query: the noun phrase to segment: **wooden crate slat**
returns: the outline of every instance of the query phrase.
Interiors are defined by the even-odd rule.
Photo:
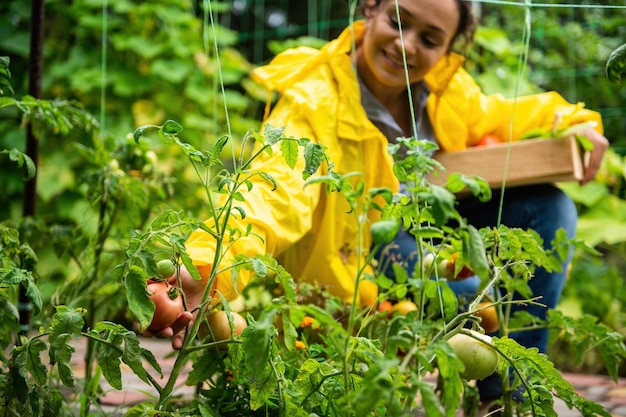
[[[445,167],[445,171],[429,175],[428,181],[437,185],[443,185],[451,173],[456,172],[466,175],[477,175],[485,179],[492,188],[500,188],[506,175],[506,185],[524,185],[549,182],[558,182],[577,181],[581,179],[583,174],[583,156],[576,138],[572,136],[566,138],[521,140],[510,144],[500,144],[469,148],[459,152],[438,152],[433,156]],[[507,152],[509,154],[507,163]]]

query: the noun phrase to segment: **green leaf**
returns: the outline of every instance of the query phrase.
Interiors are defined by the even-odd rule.
[[[307,142],[304,149],[305,167],[302,176],[305,180],[315,173],[319,168],[321,164],[325,158],[324,147],[320,144],[311,142]]]
[[[267,123],[264,128],[264,133],[265,141],[271,146],[277,143],[283,136],[284,130],[285,132],[285,127],[275,128],[271,124]]]
[[[215,164],[221,164],[221,154],[224,148],[230,139],[226,134],[217,140],[213,146],[210,152],[211,158],[209,158],[209,162]]]
[[[155,310],[155,306],[148,296],[147,291],[147,286],[146,281],[148,278],[144,270],[133,264],[124,280],[125,288],[130,310],[138,319],[141,331],[145,330],[150,325]]]
[[[295,309],[290,309],[289,311],[283,310],[280,312],[283,325],[284,343],[288,350],[292,351],[296,349],[296,342],[298,339],[298,332],[295,325],[293,323],[293,314],[295,311]],[[301,319],[297,322],[301,323]]]
[[[399,218],[389,218],[380,220],[370,226],[370,232],[372,237],[372,241],[374,245],[379,245],[391,243],[398,233],[402,224]]]
[[[410,232],[414,237],[424,239],[440,239],[444,237],[444,232],[442,229],[432,226],[421,226],[413,228]]]
[[[43,408],[42,417],[57,417],[62,415],[61,410],[63,406],[64,398],[58,389],[52,389],[45,392]]]
[[[127,410],[124,416],[127,417],[153,417],[160,416],[161,412],[156,408],[156,404],[150,401],[146,401],[136,405]]]
[[[271,367],[267,363],[267,366],[254,370],[254,379],[250,384],[250,408],[253,410],[257,410],[263,406],[269,398],[273,395],[274,391],[278,384],[276,377]]]
[[[143,366],[142,357],[143,350],[142,349],[135,333],[130,331],[125,331],[120,334],[124,340],[124,349],[122,357],[122,361],[129,366],[134,373],[138,377],[144,382],[149,383],[147,372]]]
[[[27,379],[27,371],[32,376],[38,385],[43,386],[47,383],[47,377],[48,375],[46,366],[42,362],[40,353],[46,350],[47,348],[46,344],[39,338],[35,338],[25,341],[23,345],[19,346],[14,349],[14,359],[19,373],[23,378]]]
[[[265,402],[273,393],[278,384],[270,362],[272,344],[272,340],[275,329],[271,320],[265,317],[265,319],[252,323],[244,329],[241,335],[245,356],[245,360],[247,375],[250,385],[250,400],[251,408],[255,410],[262,406]]]
[[[150,125],[145,125],[147,126],[142,126],[137,128],[133,133],[134,142],[139,143],[139,139],[149,130],[154,129],[154,130],[158,129],[158,126]]]
[[[97,350],[97,358],[98,364],[102,370],[103,375],[108,383],[114,388],[118,390],[122,390],[122,383],[120,365],[123,352],[120,346],[123,338],[116,334],[114,334],[108,341],[109,343],[100,343]]]
[[[26,181],[34,178],[36,171],[36,167],[33,160],[26,154],[18,150],[13,148],[14,149],[0,151],[0,154],[8,154],[10,160],[14,162],[21,168],[25,168],[25,174],[22,178]]]
[[[258,175],[268,183],[272,186],[271,187],[270,191],[274,191],[276,190],[278,185],[277,184],[275,180],[272,176],[265,172],[257,172],[254,174]]]
[[[323,394],[318,391],[319,387],[320,387],[325,375],[332,372],[332,367],[327,363],[323,362],[319,362],[313,359],[307,359],[300,367],[298,374],[294,382],[295,387],[300,393],[302,398],[308,398],[306,406],[316,406],[322,403],[324,399]]]
[[[289,167],[292,169],[294,169],[297,162],[299,151],[299,147],[297,141],[289,139],[286,139],[281,142],[280,149],[284,159]]]
[[[141,348],[141,356],[158,372],[160,377],[162,378],[163,376],[163,372],[159,362],[154,355],[153,352],[147,349],[143,348]]]
[[[490,276],[490,269],[486,254],[486,253],[482,236],[474,226],[468,225],[466,229],[467,231],[467,239],[464,239],[464,245],[463,249],[465,258],[468,259],[472,269],[479,277],[484,278]]]
[[[51,319],[49,338],[51,345],[57,346],[57,338],[62,337],[67,334],[74,338],[80,337],[83,328],[85,324],[83,317],[86,311],[82,308],[76,309],[61,305],[56,307],[56,312]],[[59,344],[65,343],[62,339]]]
[[[250,261],[253,268],[256,274],[260,277],[265,277],[267,274],[267,265],[260,259],[256,258],[252,258]]]
[[[14,91],[12,87],[10,82],[11,74],[9,69],[10,59],[8,56],[0,56],[0,97],[9,94],[13,95]]]
[[[12,266],[6,269],[0,269],[0,282],[11,285],[22,285],[26,290],[26,294],[33,306],[35,316],[40,313],[43,303],[41,294],[36,284],[33,276],[33,272],[29,270],[19,268]]]
[[[500,360],[499,369],[503,369],[510,366],[515,370],[515,384],[521,383],[520,378],[529,382],[525,385],[529,399],[522,405],[526,411],[541,409],[545,411],[554,410],[554,404],[551,392],[555,393],[569,407],[573,406],[584,412],[583,415],[597,415],[605,417],[610,417],[609,413],[601,406],[581,397],[570,383],[564,378],[559,370],[555,369],[554,365],[545,354],[541,353],[535,348],[526,348],[520,345],[514,340],[507,337],[492,339],[495,345],[510,362]]]
[[[55,339],[54,343],[50,342],[50,355],[53,363],[57,365],[59,376],[63,384],[68,387],[74,387],[74,378],[71,361],[72,355],[75,351],[75,348],[68,343],[71,339],[71,335],[66,332]]]
[[[595,203],[580,216],[577,228],[577,238],[581,239],[593,246],[600,244],[604,242],[610,245],[617,245],[626,242],[626,202],[622,199],[616,196],[610,195],[606,195]]]
[[[462,361],[457,357],[449,344],[445,342],[441,341],[432,347],[437,358],[437,366],[439,370],[441,381],[441,390],[442,396],[441,401],[445,408],[448,415],[455,415],[455,410],[459,407],[462,396],[463,389],[463,385],[462,381],[459,377],[459,372],[463,367]],[[425,403],[426,412],[437,405],[431,400],[428,405]]]
[[[460,192],[467,188],[469,188],[473,195],[483,202],[491,200],[492,195],[491,188],[487,181],[478,176],[466,176],[460,173],[453,172],[448,177],[446,184],[446,189],[455,194]]]
[[[217,373],[221,371],[220,365],[221,359],[216,354],[216,349],[203,349],[197,359],[192,362],[192,370],[188,373],[186,384],[191,385],[195,385],[200,384],[207,380],[214,377]]]
[[[431,193],[420,193],[420,197],[424,199],[430,206],[435,225],[443,225],[456,213],[455,206],[456,200],[454,194],[442,187],[434,185],[431,185]]]
[[[277,277],[281,284],[286,298],[290,302],[295,302],[297,298],[297,293],[295,280],[293,278],[284,268],[276,263],[276,269]]]
[[[364,416],[369,415],[381,399],[386,399],[386,395],[394,388],[394,375],[399,362],[397,358],[381,358],[373,363],[364,376],[364,380],[363,389],[357,393],[353,405],[355,411],[355,415]]]
[[[162,129],[165,134],[170,135],[176,135],[182,131],[183,130],[183,126],[175,121],[171,120],[167,120],[162,126]]]

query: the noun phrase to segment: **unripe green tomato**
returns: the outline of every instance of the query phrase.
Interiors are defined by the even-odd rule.
[[[158,273],[160,274],[162,278],[168,278],[172,276],[176,271],[176,269],[174,263],[170,260],[168,259],[164,259],[159,261],[156,263]]]
[[[481,380],[492,374],[497,368],[499,361],[499,355],[492,346],[492,338],[476,331],[470,330],[469,332],[477,338],[462,333],[458,333],[452,336],[448,342],[458,357],[463,363],[466,369],[459,375],[463,378],[469,380]]]

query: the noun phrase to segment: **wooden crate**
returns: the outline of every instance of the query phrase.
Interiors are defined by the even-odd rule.
[[[437,152],[434,156],[445,168],[444,172],[431,173],[427,180],[437,185],[444,185],[450,173],[457,172],[468,176],[476,175],[485,179],[492,188],[501,188],[504,180],[506,180],[506,186],[527,185],[531,184],[576,181],[583,177],[584,155],[575,137],[549,139],[533,139],[517,141],[510,144],[506,143],[477,147],[471,147],[466,150],[457,152]],[[507,162],[507,154],[510,146],[510,151]]]

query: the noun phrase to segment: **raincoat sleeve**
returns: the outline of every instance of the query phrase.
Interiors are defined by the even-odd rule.
[[[479,142],[483,136],[489,133],[494,134],[504,141],[517,140],[530,132],[534,132],[540,136],[542,132],[548,133],[553,129],[556,114],[560,114],[556,128],[560,129],[584,122],[594,122],[596,130],[602,134],[602,121],[599,113],[585,108],[583,103],[572,104],[567,101],[557,92],[548,92],[514,98],[506,98],[500,94],[485,95],[473,78],[464,69],[459,69],[451,80],[447,89],[439,99],[439,104],[446,116],[440,117],[439,127],[442,134],[440,140],[443,150],[454,151],[462,150]],[[459,118],[451,117],[446,109]]]
[[[519,97],[512,99],[504,98],[501,94],[485,95],[466,71],[460,71],[459,76],[467,86],[468,93],[473,99],[471,108],[480,110],[469,113],[468,126],[470,127],[468,145],[472,145],[477,142],[487,133],[492,133],[506,141],[510,138],[516,141],[529,132],[549,132],[554,126],[556,113],[560,115],[555,128],[562,128],[585,122],[595,122],[597,130],[602,134],[602,120],[599,113],[585,108],[583,103],[572,104],[568,102],[558,93],[554,91]]]
[[[267,254],[276,256],[298,240],[311,229],[313,214],[319,200],[320,186],[314,184],[306,186],[302,174],[304,167],[304,160],[301,149],[295,169],[291,169],[285,161],[278,145],[271,154],[264,153],[253,163],[249,180],[250,187],[242,187],[242,195],[245,201],[235,201],[233,205],[239,208],[231,211],[231,217],[220,257],[219,270],[225,270],[218,277],[217,289],[228,298],[232,299],[250,281],[250,275],[241,270],[236,278],[227,270],[237,255],[253,256]],[[287,127],[284,136],[297,138],[312,138],[312,132],[305,118],[297,113],[298,106],[292,106],[288,97],[281,99],[267,121],[275,128]],[[199,229],[191,234],[186,244],[187,251],[204,278],[209,273],[216,261],[216,241],[211,235]],[[205,224],[210,227],[214,226],[214,221],[210,218]],[[267,176],[272,178],[273,182],[268,180]]]

